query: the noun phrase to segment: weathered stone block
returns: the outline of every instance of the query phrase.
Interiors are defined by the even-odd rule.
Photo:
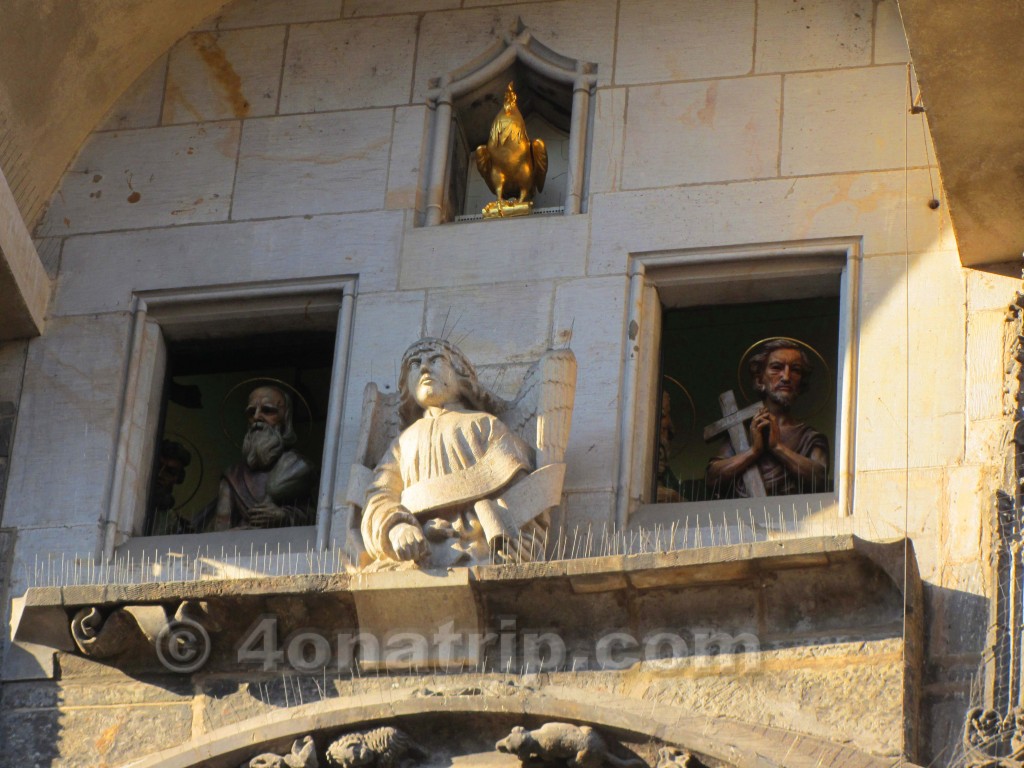
[[[902,632],[903,607],[901,595],[889,576],[872,564],[861,562],[854,564],[834,564],[809,578],[807,573],[779,571],[763,579],[761,592],[764,600],[763,632],[762,643],[787,642],[798,636],[803,643],[826,642],[837,637],[852,640],[866,634],[876,636],[899,636]]]
[[[191,735],[192,714],[190,704],[131,708],[73,708],[12,712],[5,715],[3,721],[6,748],[17,755],[28,765],[59,765],[71,768],[114,765],[185,742]]]
[[[1005,308],[980,312],[970,312],[967,317],[966,367],[966,378],[967,418],[973,421],[996,418],[1003,416],[1004,389],[1007,385],[1007,379],[1003,374],[1006,364],[1006,337],[1011,328],[1006,321],[1007,313]],[[971,459],[976,460],[982,457],[975,455]]]
[[[856,467],[858,471],[904,467],[907,463],[907,331],[906,326],[907,310],[906,261],[904,255],[872,257],[864,260],[862,267],[861,303],[866,310],[861,317],[860,356],[857,374],[857,414]]]
[[[643,0],[622,6],[619,22],[618,54],[616,60],[615,82],[619,84],[701,79],[746,74],[752,69],[755,17],[755,3],[750,0],[739,0],[723,3],[712,0]]]
[[[787,76],[785,85],[781,167],[783,175],[800,175],[862,170],[900,168],[926,165],[925,142],[920,122],[924,117],[908,115],[906,67],[902,66],[886,66],[792,75]]]
[[[11,597],[22,595],[28,587],[62,582],[61,567],[73,566],[77,555],[91,557],[94,550],[100,546],[102,530],[97,521],[93,524],[69,525],[58,527],[35,528],[21,527],[18,532],[17,546],[10,564]],[[8,500],[5,512],[5,525],[9,516],[18,511],[20,516],[39,511],[33,507],[27,510],[15,508]],[[15,489],[9,476],[8,491],[12,499]]]
[[[196,27],[197,30],[221,29],[231,29],[291,23],[296,24],[306,22],[331,20],[340,18],[343,0],[235,0],[226,5],[221,11]]]
[[[103,121],[95,130],[121,130],[156,127],[160,122],[167,65],[167,55],[159,58],[120,96]]]
[[[246,680],[212,678],[201,680],[197,686],[198,691],[197,702],[202,711],[198,718],[204,733],[248,719],[271,713],[284,707],[294,707],[300,702],[313,703],[338,694],[331,677],[318,679],[297,674],[265,676],[255,672]]]
[[[10,456],[10,451],[15,421],[13,412],[8,414],[3,414],[4,406],[8,407],[13,411],[13,403],[5,401],[0,404],[0,458],[6,458]]]
[[[99,316],[62,319],[50,318],[46,335],[32,343],[25,371],[25,386],[31,397],[24,398],[20,407],[18,435],[15,441],[4,520],[5,525],[38,527],[82,525],[99,521],[104,516],[103,499],[112,448],[115,443],[129,327],[128,316],[118,313]],[[92,551],[87,541],[78,542],[79,551]],[[74,537],[64,542],[73,551]]]
[[[904,63],[910,61],[910,54],[899,11],[897,0],[881,0],[875,4],[875,40],[874,63],[878,64],[897,63]]]
[[[953,588],[942,587],[926,582],[924,586],[925,602],[926,633],[929,638],[929,651],[932,658],[950,655],[981,654],[985,646],[986,638],[985,628],[990,620],[989,600],[983,595]]]
[[[401,358],[407,347],[423,335],[422,329],[425,299],[424,293],[411,291],[377,295],[367,294],[359,296],[355,314],[346,393],[345,416],[339,464],[344,467],[352,462],[359,434],[362,412],[363,391],[368,383],[375,382],[383,392],[394,392]],[[342,485],[348,480],[345,476]],[[337,490],[344,493],[343,487]]]
[[[635,599],[638,637],[653,641],[652,636],[660,632],[678,635],[689,646],[685,655],[706,655],[712,646],[705,644],[715,632],[735,639],[743,633],[750,634],[754,652],[759,649],[761,629],[758,622],[758,589],[750,584],[727,585],[696,588],[647,590],[638,594]]]
[[[24,367],[29,344],[27,340],[7,342],[0,345],[0,398],[17,404],[20,398],[23,379]]]
[[[421,199],[419,182],[422,166],[426,159],[428,124],[426,107],[422,106],[396,107],[393,127],[385,206],[389,209],[407,209],[420,210],[423,204]]]
[[[65,707],[90,707],[94,706],[125,707],[142,704],[179,703],[189,703],[195,693],[195,688],[190,678],[182,675],[149,676],[143,681],[135,680],[124,674],[121,681],[103,680],[102,684],[87,680],[62,682],[60,688],[61,705]]]
[[[552,531],[558,531],[571,543],[573,536],[582,532],[585,536],[587,531],[600,532],[606,528],[611,529],[614,519],[615,495],[611,490],[606,491],[566,492],[563,507],[554,518]]]
[[[39,258],[48,276],[52,280],[56,280],[59,272],[61,251],[63,243],[63,238],[39,238],[34,241]]]
[[[299,217],[198,227],[165,229],[74,238],[65,245],[64,272],[69,278],[59,285],[54,304],[56,315],[71,315],[131,308],[132,291],[287,279],[299,274],[308,277],[359,273],[361,290],[370,292],[395,288],[403,218],[400,212],[376,212],[335,216]]]
[[[985,472],[981,466],[962,466],[948,468],[949,508],[939,519],[944,563],[948,564],[973,563],[981,562],[984,558],[983,535],[983,519],[994,519],[995,493],[998,486],[993,471]]]
[[[303,113],[404,104],[408,104],[413,69],[418,17],[410,15],[291,26],[282,85],[280,113]]]
[[[778,159],[779,119],[782,86],[780,77],[758,77],[715,81],[630,88],[622,184],[625,189],[776,176]],[[666,162],[666,158],[678,158],[680,162]]]
[[[552,340],[556,346],[570,346],[580,361],[572,426],[567,453],[566,489],[595,490],[610,487],[614,482],[618,445],[610,436],[617,434],[621,410],[618,397],[619,363],[622,358],[624,316],[626,303],[627,281],[621,277],[575,280],[559,284],[555,295]]]
[[[965,446],[965,456],[970,457],[972,461],[979,457],[998,456],[1006,456],[1011,447],[1010,441],[1013,425],[1005,416],[991,419],[979,420],[971,420],[967,422]]]
[[[965,270],[965,277],[967,289],[967,312],[974,312],[986,310],[997,310],[1005,312],[1015,299],[1016,292],[1020,287],[1020,275],[1011,273],[1007,274],[978,270]]]
[[[53,681],[43,681],[17,682],[5,681],[0,689],[0,711],[7,712],[18,709],[49,709],[58,706],[61,701],[61,691],[58,683]]]
[[[515,637],[516,658],[512,658],[512,669],[522,669],[521,654],[530,655],[525,636],[532,635],[536,638],[545,633],[552,633],[564,649],[566,666],[571,666],[574,658],[595,660],[596,645],[602,633],[629,628],[631,619],[626,591],[577,593],[567,581],[554,584],[534,580],[525,583],[521,589],[489,596],[487,602],[489,621],[486,631]]]
[[[537,361],[549,345],[553,290],[553,286],[547,281],[498,284],[484,288],[459,288],[430,290],[427,297],[425,334],[439,336],[445,332],[476,365]]]
[[[63,179],[61,190],[54,198],[40,226],[40,235],[60,235],[121,229],[137,229],[226,219],[230,205],[240,127],[236,122],[98,133],[93,135]]]
[[[610,0],[563,0],[559,2],[522,4],[458,11],[450,11],[426,14],[420,27],[416,56],[416,73],[413,85],[413,102],[421,102],[429,89],[429,79],[444,75],[474,59],[500,40],[503,33],[514,30],[519,19],[536,34],[538,40],[558,53],[578,60],[598,63],[598,84],[603,85],[611,83],[617,4]]]
[[[876,540],[907,537],[912,538],[922,580],[934,580],[938,578],[941,556],[938,527],[935,523],[936,515],[949,506],[946,471],[942,468],[905,469],[858,471],[854,485],[855,522],[862,534]]]
[[[262,119],[247,124],[239,157],[233,217],[241,219],[380,209],[384,205],[392,115],[392,110],[370,110],[340,114],[305,115]]]
[[[9,461],[8,458],[0,458],[0,501],[1,503],[6,493]],[[0,521],[2,519],[3,506],[0,502]]]
[[[965,333],[966,323],[964,278],[955,255],[937,250],[930,250],[910,257],[910,276],[907,299],[912,310],[907,320],[909,345],[907,350],[908,382],[910,388],[909,415],[911,428],[908,434],[910,467],[949,466],[963,461],[965,381],[962,365],[951,370],[948,360],[964,361],[967,357]],[[998,380],[1002,366],[997,364],[988,375]],[[996,408],[1001,404],[1001,398],[995,396]]]
[[[400,284],[403,289],[482,285],[523,280],[549,281],[556,278],[580,275],[584,269],[586,257],[588,221],[586,216],[533,216],[524,218],[461,223],[452,227],[420,227],[407,232],[403,244]]]
[[[202,122],[214,120],[251,117],[275,114],[280,76],[280,65],[285,39],[285,27],[277,26],[234,31],[197,32],[188,36],[171,49],[163,109],[163,123]]]
[[[621,186],[623,168],[622,157],[626,129],[625,122],[627,96],[628,88],[599,88],[594,99],[593,147],[590,158],[589,181],[589,194],[618,191]]]
[[[773,72],[863,66],[871,63],[873,4],[871,0],[846,0],[840,3],[829,0],[804,0],[796,4],[789,0],[761,0],[758,4],[757,39],[755,71],[760,72]]]
[[[463,7],[468,8],[502,5],[507,4],[502,0],[463,0]],[[526,3],[541,3],[550,2],[550,0],[522,0]]]
[[[797,242],[809,239],[861,236],[865,255],[904,253],[909,240],[910,251],[955,248],[952,232],[941,209],[933,212],[924,204],[905,207],[908,194],[912,200],[927,200],[931,193],[927,171],[855,174],[746,182],[594,195],[591,200],[591,243],[587,274],[625,273],[630,253],[773,242]]]
[[[350,0],[344,5],[344,17],[359,17],[385,15],[401,13],[418,13],[453,9],[461,7],[461,0]]]
[[[738,658],[727,656],[689,658],[671,666],[673,673],[666,674],[660,667],[652,670],[645,696],[683,712],[699,712],[710,718],[726,717],[843,741],[873,753],[894,756],[902,739],[903,713],[901,645],[897,639],[870,642],[840,643],[825,647],[802,647],[751,654]]]

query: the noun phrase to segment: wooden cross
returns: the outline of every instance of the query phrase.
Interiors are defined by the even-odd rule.
[[[762,407],[762,403],[755,403],[740,411],[733,391],[729,390],[718,396],[723,417],[704,428],[704,440],[708,441],[726,431],[734,453],[738,455],[750,448],[745,422],[753,418]],[[744,485],[751,497],[766,497],[767,493],[756,463],[743,472]]]

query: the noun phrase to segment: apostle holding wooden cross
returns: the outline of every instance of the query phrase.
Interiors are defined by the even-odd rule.
[[[707,469],[707,484],[715,496],[753,497],[808,493],[826,490],[829,464],[827,438],[806,424],[798,421],[791,414],[792,405],[804,390],[812,370],[809,358],[797,342],[787,339],[771,339],[760,345],[750,359],[750,369],[755,387],[763,401],[739,411],[732,391],[726,392],[720,398],[724,417],[704,430],[705,441],[727,431],[730,440],[718,455],[710,460]],[[743,424],[750,419],[749,437]]]

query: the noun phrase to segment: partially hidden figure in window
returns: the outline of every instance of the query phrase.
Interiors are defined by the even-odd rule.
[[[315,470],[304,457],[289,448],[297,439],[293,426],[291,397],[282,389],[272,386],[260,386],[251,391],[245,413],[248,424],[242,447],[243,460],[226,470],[221,479],[214,523],[215,530],[234,528],[266,528],[310,524],[313,519],[311,498],[315,476]]]
[[[751,418],[749,434],[730,435],[730,440],[717,455],[709,461],[706,474],[709,488],[717,495],[745,498],[768,495],[784,495],[824,491],[828,488],[829,449],[826,437],[807,424],[797,420],[791,412],[793,405],[806,389],[813,369],[809,357],[799,343],[788,339],[770,339],[759,346],[748,362],[754,386],[762,401],[761,406],[751,406],[752,418],[745,412],[737,412],[733,416]]]
[[[515,401],[503,401],[481,384],[471,363],[456,346],[443,339],[424,337],[403,354],[398,383],[397,409],[400,432],[377,459],[366,451],[359,460],[374,469],[366,475],[361,524],[363,563],[373,562],[375,567],[396,567],[404,563],[419,566],[443,567],[507,561],[529,561],[543,555],[551,508],[560,504],[565,465],[561,462],[568,436],[575,383],[575,359],[569,350],[549,351],[528,375]],[[364,409],[364,446],[371,442],[367,430],[383,420],[368,415],[380,405],[385,411],[394,402],[393,397],[378,396],[375,384],[367,387],[368,409]],[[350,486],[350,498],[357,495]]]

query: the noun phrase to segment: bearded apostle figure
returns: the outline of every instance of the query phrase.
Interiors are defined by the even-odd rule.
[[[251,392],[245,413],[249,426],[242,445],[243,460],[225,471],[221,479],[214,521],[214,530],[234,528],[263,528],[310,524],[313,519],[312,491],[316,472],[306,459],[289,447],[297,441],[293,426],[291,397],[284,391],[275,386],[260,386]]]

